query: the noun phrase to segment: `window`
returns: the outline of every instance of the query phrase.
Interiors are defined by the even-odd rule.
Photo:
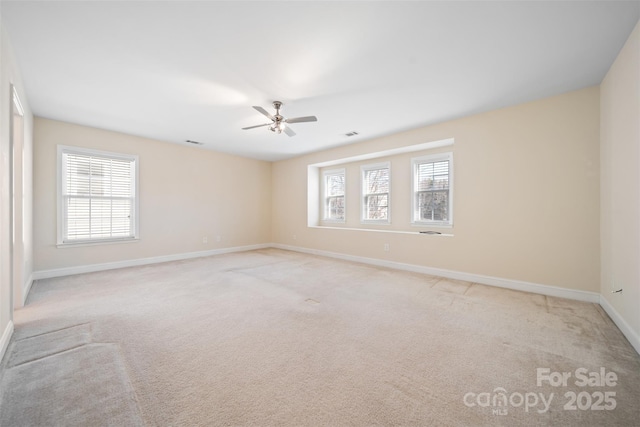
[[[326,221],[345,222],[345,172],[344,168],[339,170],[332,170],[323,172],[324,200],[324,210],[323,219]]]
[[[453,181],[452,177],[453,153],[444,153],[442,154],[429,156],[412,159],[413,167],[412,189],[413,193],[413,212],[412,223],[428,225],[452,225],[452,199]]]
[[[58,187],[59,219],[58,244],[89,243],[137,239],[137,156],[125,155],[72,147],[58,146],[59,183]]]
[[[370,165],[362,167],[362,190],[363,194],[362,215],[362,222],[368,222],[389,223],[390,214],[389,210],[390,188],[390,163],[383,163],[385,164]]]

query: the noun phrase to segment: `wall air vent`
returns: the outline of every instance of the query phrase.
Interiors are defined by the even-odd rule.
[[[191,144],[198,145],[204,145],[204,143],[192,140],[186,140],[186,142]]]
[[[350,137],[358,135],[359,133],[355,131],[352,131],[347,133],[346,132],[345,136]]]

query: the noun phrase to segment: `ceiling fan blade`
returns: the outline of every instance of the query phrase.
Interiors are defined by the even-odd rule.
[[[290,118],[285,120],[286,123],[292,123],[311,122],[316,122],[317,118],[314,116],[308,116],[304,117]]]
[[[266,123],[268,124],[263,124],[247,127],[242,128],[242,130],[246,130],[260,127],[267,126],[271,125],[271,123]]]
[[[263,108],[259,106],[253,106],[253,108],[259,112],[273,121],[275,121],[275,118]]]
[[[286,134],[290,137],[295,136],[296,134],[290,127],[286,126],[285,128],[284,126],[284,133]]]

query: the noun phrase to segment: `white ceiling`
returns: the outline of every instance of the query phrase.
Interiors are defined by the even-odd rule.
[[[188,139],[204,142],[203,148],[267,160],[276,160],[387,134],[599,84],[640,16],[640,2],[510,2],[288,1],[284,2],[204,1],[103,1],[5,1],[1,2],[1,14],[21,70],[30,107],[39,116],[183,144]],[[291,125],[297,136],[270,133],[266,128],[240,130],[267,120],[250,107],[255,104],[271,111],[272,100],[284,101],[284,117],[317,115],[319,122]],[[356,130],[360,135],[349,138],[343,134]]]

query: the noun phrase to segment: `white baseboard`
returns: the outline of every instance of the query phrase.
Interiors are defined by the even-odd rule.
[[[602,296],[600,296],[600,300],[599,302],[601,306],[624,335],[639,354],[640,354],[640,335],[631,328],[631,327],[611,304]]]
[[[181,260],[238,252],[268,248],[273,245],[268,244],[253,245],[216,249],[212,250],[177,254],[120,261],[106,263],[85,265],[38,271],[33,272],[31,276],[31,280],[37,280],[56,277],[87,273],[129,267]]]
[[[10,320],[5,329],[0,340],[0,362],[4,356],[6,350],[14,330],[14,325],[12,321]]]
[[[287,245],[279,244],[272,244],[271,247],[287,250],[335,258],[378,266],[419,273],[466,281],[515,290],[593,303],[600,303],[600,294],[593,292],[575,290],[509,279],[448,270],[370,258]]]

